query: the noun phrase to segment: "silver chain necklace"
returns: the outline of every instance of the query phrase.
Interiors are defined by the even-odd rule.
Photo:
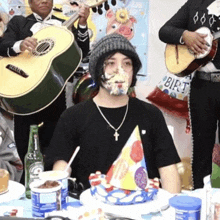
[[[117,129],[112,125],[111,124],[104,115],[101,110],[99,106],[95,103],[97,107],[97,108],[102,116],[110,127],[115,130],[115,132],[113,136],[115,137],[115,141],[118,141],[119,134],[118,131],[120,129],[124,122],[127,115],[128,109],[128,104],[127,102],[125,114],[121,123]]]

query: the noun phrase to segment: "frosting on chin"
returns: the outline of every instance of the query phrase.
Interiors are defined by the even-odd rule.
[[[91,174],[89,178],[90,183],[91,187],[90,189],[91,195],[101,202],[107,203],[113,205],[128,205],[140,203],[143,203],[154,199],[154,198],[157,194],[159,186],[159,182],[158,178],[152,179],[154,180],[150,179],[149,184],[145,189],[141,190],[124,190],[113,186],[107,183],[106,180],[105,175],[100,173],[101,172],[96,172],[96,174]]]
[[[108,90],[111,95],[123,95],[127,94],[129,86],[128,84],[129,78],[128,74],[121,68],[119,68],[118,72],[113,74],[109,74],[106,72],[104,73],[107,80],[103,83],[103,86]]]

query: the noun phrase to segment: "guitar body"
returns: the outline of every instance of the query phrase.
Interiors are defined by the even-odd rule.
[[[47,107],[57,98],[64,88],[68,80],[74,73],[81,61],[82,57],[82,52],[75,41],[72,33],[64,27],[50,26],[42,29],[33,36],[38,39],[38,44],[36,49],[32,52],[26,51],[15,57],[5,58],[0,59],[0,106],[5,110],[14,114],[23,115],[33,114]]]
[[[198,34],[199,33],[207,34],[208,36],[206,39],[210,46],[208,51],[207,51],[203,54],[196,55],[191,51],[190,51],[186,45],[177,44],[177,45],[172,44],[168,44],[166,45],[165,54],[165,60],[166,66],[169,71],[169,72],[181,77],[187,76],[196,70],[210,61],[215,57],[217,50],[218,45],[218,41],[217,40],[213,40],[212,36],[208,28],[203,27],[197,30]]]

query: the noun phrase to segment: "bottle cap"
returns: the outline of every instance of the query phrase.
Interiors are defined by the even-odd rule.
[[[169,203],[170,205],[171,206],[178,209],[185,210],[197,210],[201,208],[201,204],[202,200],[200,198],[189,196],[176,196],[169,199]]]

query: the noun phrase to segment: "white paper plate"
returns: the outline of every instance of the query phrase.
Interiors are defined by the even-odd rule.
[[[5,193],[0,195],[0,203],[7,202],[12,201],[10,200],[18,199],[24,194],[25,190],[25,189],[24,185],[21,184],[15,181],[9,180],[9,184],[8,191]]]
[[[169,205],[169,199],[174,196],[173,195],[166,191],[160,188],[156,197],[153,201],[150,201],[133,205],[112,205],[100,202],[93,197],[92,196],[90,192],[90,189],[85,190],[80,196],[80,201],[84,206],[88,206],[94,208],[101,208],[105,212],[111,213],[119,215],[123,215],[124,217],[128,217],[136,219],[141,219],[141,215],[143,215],[147,214],[151,212],[158,212],[162,209],[166,209]]]

